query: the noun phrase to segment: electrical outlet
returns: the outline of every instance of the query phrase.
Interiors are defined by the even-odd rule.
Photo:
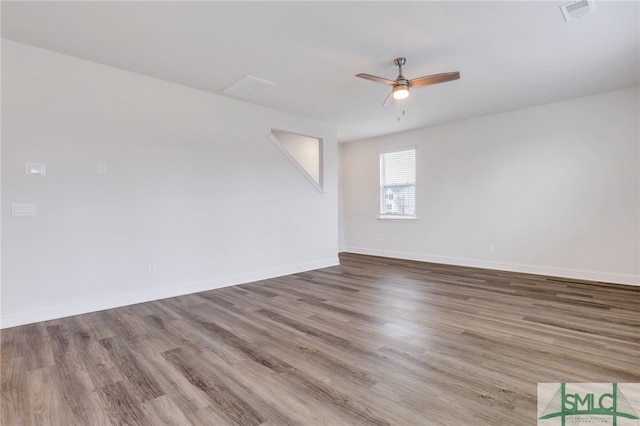
[[[466,248],[467,250],[471,250],[472,246],[470,242],[467,242],[466,244]]]
[[[488,251],[491,253],[495,252],[494,251],[494,245],[492,244],[491,243],[488,247]]]
[[[154,265],[149,265],[148,268],[148,274],[151,275],[155,275],[156,273],[156,266]]]

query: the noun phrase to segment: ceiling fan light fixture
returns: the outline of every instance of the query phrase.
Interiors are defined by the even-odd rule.
[[[393,87],[393,98],[397,100],[399,100],[406,99],[409,95],[409,89],[407,85],[397,85]]]

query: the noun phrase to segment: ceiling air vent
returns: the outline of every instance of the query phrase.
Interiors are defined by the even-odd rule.
[[[564,17],[567,22],[582,18],[587,15],[591,14],[595,12],[595,5],[593,0],[578,0],[564,5],[560,7]]]
[[[264,90],[276,84],[266,80],[251,76],[245,76],[223,90],[223,93],[243,99],[250,99],[256,96]]]

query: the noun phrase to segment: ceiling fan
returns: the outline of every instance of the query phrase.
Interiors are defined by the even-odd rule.
[[[358,77],[385,84],[392,86],[392,90],[385,102],[392,96],[397,100],[401,100],[407,98],[409,95],[409,88],[418,87],[446,82],[458,79],[460,78],[460,72],[450,72],[421,77],[409,80],[404,77],[402,73],[402,68],[406,62],[406,58],[402,57],[394,59],[394,64],[398,67],[399,71],[398,76],[395,80],[391,80],[364,73],[357,74],[356,77]]]

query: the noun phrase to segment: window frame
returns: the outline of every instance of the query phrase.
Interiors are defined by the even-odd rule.
[[[417,220],[417,214],[417,150],[416,146],[408,146],[405,147],[379,151],[379,212],[378,219],[385,220]],[[390,185],[385,183],[385,170],[384,155],[403,151],[413,151],[414,171],[413,182],[407,184],[413,186],[414,209],[412,214],[387,213],[387,208],[391,199],[395,202],[395,194],[391,194],[392,198],[390,199],[386,190]]]

